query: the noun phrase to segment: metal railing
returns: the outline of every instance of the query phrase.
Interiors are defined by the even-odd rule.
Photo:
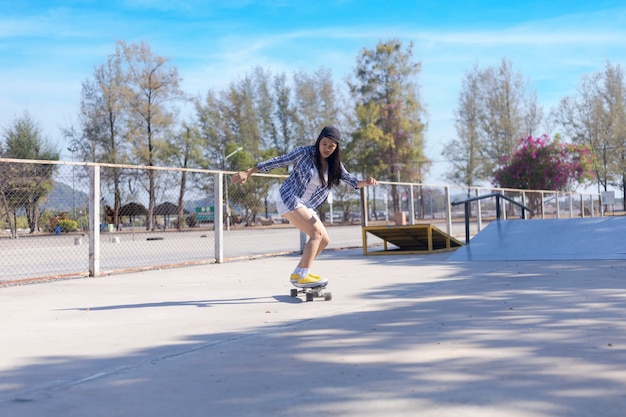
[[[471,210],[470,203],[481,200],[491,198],[495,198],[496,202],[495,206],[496,212],[496,220],[500,220],[502,211],[501,206],[501,200],[507,201],[521,209],[521,219],[526,219],[526,212],[528,212],[532,215],[534,214],[533,210],[514,200],[500,193],[493,193],[476,197],[457,202],[451,202],[452,206],[455,206],[463,204],[465,216],[465,230],[466,244],[470,244],[470,214]]]

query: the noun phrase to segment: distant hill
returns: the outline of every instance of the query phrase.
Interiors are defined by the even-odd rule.
[[[55,181],[52,191],[49,195],[48,202],[45,208],[50,211],[67,212],[71,212],[75,206],[76,210],[85,209],[88,207],[88,194],[79,190],[73,190],[71,186],[60,182]]]
[[[74,205],[74,197],[75,199],[75,206],[77,211],[81,210],[86,210],[88,206],[89,197],[88,193],[76,189],[74,193],[71,186],[61,182],[55,181],[46,206],[47,210],[55,212],[72,212]],[[205,199],[187,201],[183,204],[185,209],[192,213],[195,212],[195,208],[198,207],[212,206],[212,199],[205,198]],[[129,202],[122,202],[123,205]],[[147,206],[147,201],[143,203]]]

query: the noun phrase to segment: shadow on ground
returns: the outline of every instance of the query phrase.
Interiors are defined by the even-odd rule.
[[[414,266],[416,275],[428,273],[428,267],[444,264],[448,271],[443,278],[435,281],[380,285],[360,293],[358,301],[373,308],[350,308],[330,316],[289,321],[248,331],[199,334],[174,346],[159,346],[122,357],[98,358],[81,356],[53,357],[0,375],[1,387],[19,387],[36,377],[42,382],[35,390],[5,389],[0,397],[0,416],[7,407],[25,417],[36,403],[54,415],[84,415],[85,410],[72,407],[73,395],[92,397],[90,408],[109,407],[99,415],[123,415],[124,410],[132,409],[145,416],[183,415],[188,416],[225,415],[302,416],[325,415],[352,416],[447,415],[584,416],[620,416],[626,406],[626,286],[618,271],[625,271],[626,261],[570,262],[555,264],[549,262],[467,263],[444,262],[446,255],[424,256],[374,256],[361,259],[384,273],[387,266]],[[208,308],[219,315],[219,305],[227,303],[296,303],[300,300],[277,294],[272,297],[233,299],[191,300],[182,304]],[[103,306],[92,310],[104,313],[111,309],[170,307],[179,303],[164,302],[156,304]],[[325,255],[330,262],[347,260],[349,254],[339,251]],[[47,375],[56,375],[61,367],[68,379],[47,380]]]

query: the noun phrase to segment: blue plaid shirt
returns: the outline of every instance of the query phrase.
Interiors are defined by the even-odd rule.
[[[304,146],[296,148],[284,155],[276,157],[260,163],[257,166],[260,172],[267,172],[273,169],[293,165],[293,169],[290,175],[282,184],[280,188],[280,192],[281,198],[289,210],[294,210],[299,202],[303,203],[306,206],[315,209],[321,205],[327,198],[330,191],[329,183],[324,187],[319,186],[314,192],[309,201],[302,201],[301,198],[305,193],[307,185],[311,180],[314,166],[315,146]],[[352,186],[355,190],[357,187],[358,179],[348,172],[342,164],[341,167],[341,180]]]

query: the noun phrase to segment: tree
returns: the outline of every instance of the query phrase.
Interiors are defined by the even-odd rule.
[[[274,75],[257,67],[251,72],[232,82],[222,91],[208,91],[204,98],[196,100],[195,107],[199,133],[204,142],[206,166],[215,169],[240,169],[243,161],[248,160],[252,163],[284,153],[299,145],[311,145],[324,125],[340,123],[341,116],[338,108],[339,96],[334,86],[330,70],[320,69],[311,75],[301,71],[293,73],[293,85],[289,85],[285,74]],[[232,203],[239,204],[248,216],[248,223],[253,220],[264,199],[267,212],[267,196],[271,187],[271,181],[255,181],[244,185],[249,198],[244,201],[235,193],[229,197]],[[243,150],[227,161],[224,156],[241,146]]]
[[[356,127],[352,135],[354,142],[350,149],[355,155],[354,168],[361,172],[367,172],[380,179],[391,181],[402,179],[406,181],[421,181],[430,164],[424,153],[424,121],[425,111],[420,101],[416,77],[421,69],[421,65],[413,61],[412,42],[406,49],[398,39],[380,42],[374,49],[363,49],[357,59],[357,63],[354,73],[355,79],[348,83],[355,105]],[[400,196],[395,186],[392,192],[393,203],[396,211],[400,210]]]
[[[297,146],[312,145],[323,128],[328,125],[342,126],[346,121],[340,109],[341,96],[333,81],[331,69],[322,67],[310,74],[300,70],[293,73],[294,95],[294,133],[295,139],[293,144]],[[343,193],[333,193],[337,205],[346,204]],[[343,135],[346,140],[342,140],[341,146],[343,150],[347,143],[348,135]],[[323,219],[326,206],[322,205],[319,209],[320,214]]]
[[[510,159],[506,157],[502,162],[506,165],[494,172],[494,185],[504,188],[539,190],[572,191],[577,185],[590,179],[594,176],[592,170],[593,162],[592,153],[588,147],[560,142],[559,138],[552,140],[546,135],[535,138],[531,136],[520,140]],[[536,203],[534,209],[538,208]]]
[[[256,161],[264,159],[262,147],[275,141],[271,138],[263,138],[262,133],[273,135],[273,121],[272,117],[273,101],[270,92],[269,75],[258,70],[254,73],[248,74],[239,80],[230,83],[226,89],[217,93],[209,90],[203,102],[196,101],[196,115],[199,126],[199,132],[204,142],[207,166],[214,169],[242,169],[241,164],[245,161],[252,165]],[[229,204],[238,205],[246,214],[246,224],[250,224],[250,217],[254,217],[261,207],[260,196],[267,194],[268,187],[265,181],[252,181],[245,185],[245,194],[239,193],[237,188],[229,197]],[[225,157],[240,147],[244,148],[227,161]],[[230,180],[225,177],[225,182]]]
[[[295,129],[296,145],[310,145],[316,138],[324,126],[331,125],[341,125],[340,113],[338,108],[339,96],[333,83],[331,69],[320,68],[311,75],[303,71],[296,71],[293,75],[295,110]]]
[[[203,156],[202,168],[216,168],[215,161],[219,161],[223,158],[227,140],[226,135],[226,123],[222,116],[222,104],[218,95],[215,91],[209,90],[206,94],[203,100],[199,99],[195,101],[195,117],[198,128],[198,132],[202,140],[202,144],[204,149]]]
[[[619,65],[614,66],[607,62],[604,71],[584,75],[577,89],[577,95],[563,98],[551,114],[552,119],[563,128],[565,134],[571,138],[572,142],[589,147],[595,153],[595,162],[594,169],[599,189],[606,191],[610,185],[618,184],[626,191],[626,90],[623,71]]]
[[[263,139],[261,135],[261,109],[259,105],[257,93],[259,79],[249,74],[239,80],[231,83],[226,91],[222,93],[221,102],[222,115],[226,122],[226,138],[229,143],[241,145],[249,151],[256,155],[263,149]],[[225,155],[225,147],[221,150],[223,151],[221,162]]]
[[[72,146],[84,160],[117,164],[132,162],[150,167],[155,166],[156,162],[170,157],[168,141],[176,141],[175,124],[176,109],[173,103],[185,97],[179,86],[180,80],[176,68],[169,65],[169,60],[153,54],[146,43],[130,44],[118,40],[115,52],[108,56],[105,63],[95,68],[93,78],[83,81],[78,131],[72,127],[65,130],[65,135],[71,139]],[[128,179],[129,192],[134,194],[133,185],[139,176],[114,168],[103,172],[103,182],[110,184],[114,193],[113,221],[119,228],[122,196],[122,181]],[[148,180],[145,186],[149,199],[147,228],[151,230],[155,203],[156,171],[148,169],[146,173]]]
[[[274,111],[276,122],[276,136],[273,146],[279,154],[284,154],[294,147],[296,140],[296,110],[293,103],[292,92],[292,88],[287,83],[287,76],[283,73],[275,76],[273,83],[276,109]]]
[[[503,58],[499,67],[489,67],[482,69],[477,66],[465,74],[455,114],[455,124],[457,137],[446,144],[443,154],[451,163],[451,168],[446,177],[455,183],[470,187],[481,181],[490,179],[494,171],[502,167],[502,161],[511,156],[517,142],[517,138],[533,135],[543,119],[543,109],[538,105],[536,93],[527,93],[525,82],[522,73],[514,71],[511,63]]]
[[[80,131],[71,128],[65,129],[65,135],[71,140],[71,147],[82,160],[115,164],[121,164],[128,161],[127,123],[128,117],[125,92],[127,75],[123,73],[121,65],[121,57],[118,53],[108,56],[105,63],[95,68],[93,78],[85,80],[82,84],[79,118]],[[121,220],[119,214],[122,198],[121,185],[123,178],[122,170],[113,167],[102,172],[103,183],[111,185],[113,190],[113,210],[112,221],[119,229]]]
[[[16,238],[17,211],[22,208],[25,212],[31,234],[39,230],[39,219],[42,211],[39,206],[51,191],[54,184],[53,177],[56,165],[9,163],[3,164],[3,168],[0,172],[0,200],[8,218],[12,236]],[[59,152],[44,136],[40,126],[26,110],[21,117],[15,118],[11,125],[4,130],[4,143],[2,156],[6,158],[59,161]]]
[[[483,177],[487,177],[500,166],[500,162],[511,156],[518,137],[523,137],[523,115],[521,105],[523,97],[523,79],[521,74],[513,72],[511,63],[504,58],[499,68],[489,67],[480,73],[482,87],[481,92],[482,109],[480,123],[484,136],[481,145],[483,158],[487,163]]]
[[[458,106],[455,112],[455,126],[458,139],[453,139],[444,149],[442,153],[451,164],[451,169],[445,176],[455,184],[462,184],[468,187],[468,199],[470,195],[470,187],[477,183],[485,169],[482,163],[481,152],[481,143],[482,133],[480,129],[480,119],[482,112],[480,96],[480,78],[476,67],[473,72],[467,72],[463,81],[463,86],[458,101]]]
[[[203,165],[202,150],[203,149],[202,142],[197,126],[194,126],[190,123],[185,123],[179,132],[175,135],[173,140],[168,142],[164,150],[165,155],[169,156],[167,160],[183,169],[180,173],[180,177],[175,183],[179,188],[177,207],[177,221],[176,226],[178,230],[182,229],[184,222],[184,206],[185,192],[187,188],[188,173],[187,168]]]
[[[116,53],[121,59],[124,70],[127,75],[125,92],[130,128],[127,133],[129,142],[133,146],[134,156],[137,162],[152,168],[160,157],[159,153],[165,148],[168,137],[171,137],[172,127],[175,117],[175,111],[171,104],[175,101],[183,99],[185,95],[179,86],[181,79],[175,66],[169,66],[169,59],[153,54],[148,44],[144,43],[129,45],[122,41],[118,41]],[[148,182],[147,189],[149,200],[146,229],[151,231],[155,204],[156,171],[148,168],[147,172]]]
[[[607,92],[605,96],[607,112],[607,116],[610,121],[611,132],[615,146],[614,153],[616,160],[613,165],[615,172],[615,180],[610,184],[619,186],[622,190],[622,194],[626,193],[626,86],[624,78],[624,74],[619,64],[614,66],[607,63],[604,74],[605,80],[605,88]],[[625,211],[626,209],[626,199],[623,199],[623,205]]]
[[[264,70],[260,67],[255,67],[252,74],[255,105],[257,109],[261,144],[261,148],[266,149],[271,148],[277,142],[278,130],[276,120],[276,100],[272,86],[272,73]]]

